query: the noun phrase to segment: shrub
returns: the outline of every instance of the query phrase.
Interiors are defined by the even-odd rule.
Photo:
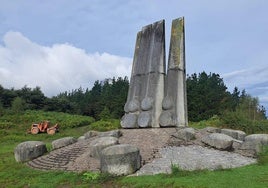
[[[261,151],[262,152],[258,153],[258,159],[257,157],[258,163],[258,164],[263,165],[268,164],[268,146],[263,146]]]
[[[212,116],[210,119],[206,120],[203,120],[199,122],[190,122],[190,126],[192,127],[199,128],[204,128],[209,126],[210,127],[219,127],[222,123],[220,117],[216,115]]]
[[[268,120],[253,120],[238,111],[234,111],[236,112],[226,112],[221,116],[222,122],[223,127],[225,127],[233,129],[237,129],[245,131],[247,134],[260,133],[267,133],[268,131]]]
[[[30,127],[32,123],[38,123],[46,120],[50,121],[51,125],[58,123],[61,129],[79,127],[89,125],[95,121],[94,118],[88,116],[74,115],[69,114],[65,113],[53,112],[48,112],[32,110],[28,110],[21,114],[4,114],[6,115],[0,117],[0,123],[1,121],[0,127],[4,127],[7,128],[11,126],[19,127],[23,126],[25,128],[23,129],[28,128]]]
[[[113,119],[109,119],[111,120],[103,120],[97,121],[91,124],[90,127],[92,130],[101,131],[107,131],[116,129],[120,128],[120,125],[119,120]]]
[[[0,122],[0,129],[8,129],[16,126],[14,125],[16,124],[11,123],[13,122],[9,122],[3,121],[5,122]]]
[[[85,180],[94,181],[95,181],[100,177],[100,173],[94,172],[85,172],[83,175]]]

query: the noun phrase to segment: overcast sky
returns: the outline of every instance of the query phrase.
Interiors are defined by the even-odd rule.
[[[171,21],[176,18],[185,16],[186,42],[186,56],[187,74],[205,72],[219,73],[231,92],[236,85],[240,90],[245,89],[250,94],[259,98],[261,103],[268,109],[268,15],[268,0],[262,0],[162,0],[23,0],[0,0],[0,85],[6,88],[21,88],[25,85],[32,87],[40,86],[42,91],[48,96],[56,95],[60,92],[67,91],[81,87],[91,87],[96,80],[120,76],[130,76],[131,67],[137,33],[143,26],[162,19],[166,20],[166,47],[169,47]]]

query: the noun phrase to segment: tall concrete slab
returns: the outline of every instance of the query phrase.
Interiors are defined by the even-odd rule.
[[[170,45],[168,63],[168,67],[167,76],[165,84],[165,95],[164,99],[162,103],[162,108],[163,110],[159,118],[161,128],[162,127],[166,127],[170,126],[183,127],[188,126],[187,106],[186,83],[185,57],[185,43],[184,22],[184,17],[173,20],[172,24]]]
[[[121,121],[121,126],[124,128],[153,127],[159,127],[159,116],[162,110],[161,103],[163,99],[164,93],[165,60],[165,35],[164,20],[145,26],[137,35],[132,71],[130,80],[130,84],[127,101],[124,108],[125,114]]]

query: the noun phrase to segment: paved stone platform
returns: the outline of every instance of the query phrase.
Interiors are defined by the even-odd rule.
[[[205,147],[200,141],[201,135],[206,134],[201,132],[196,134],[196,139],[188,142],[180,141],[176,138],[176,128],[151,128],[149,129],[121,129],[122,135],[119,139],[119,144],[130,144],[139,148],[142,160],[142,168],[134,175],[139,175],[163,173],[169,173],[171,170],[171,164],[177,164],[184,169],[192,170],[195,169],[202,169],[206,167],[209,169],[214,169],[220,166],[224,168],[230,167],[231,168],[254,163],[257,160],[234,153],[225,151],[220,151]],[[52,151],[48,154],[35,159],[27,163],[27,165],[33,168],[43,170],[58,170],[79,172],[88,171],[100,171],[100,164],[99,160],[95,159],[90,156],[89,144],[93,140],[97,138],[95,137],[89,139],[81,140],[71,145],[61,148]]]
[[[54,150],[49,153],[48,154],[35,159],[27,163],[27,165],[33,168],[43,170],[59,170],[80,172],[87,171],[99,171],[100,167],[99,160],[90,157],[90,153],[89,144],[92,140],[96,139],[94,136],[93,138],[80,141],[68,146]],[[157,158],[161,157],[159,151],[162,147],[168,146],[168,143],[171,137],[172,133],[176,132],[176,128],[165,128],[161,129],[157,128],[155,129],[121,129],[122,135],[119,139],[119,144],[130,144],[135,146],[139,148],[142,159],[142,165],[146,164]]]

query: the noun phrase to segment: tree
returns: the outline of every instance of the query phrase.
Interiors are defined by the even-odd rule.
[[[188,111],[189,121],[198,121],[210,118],[214,115],[219,115],[223,110],[227,108],[227,102],[229,99],[229,93],[227,92],[227,88],[224,83],[222,78],[220,78],[219,74],[211,73],[209,75],[202,71],[197,77],[197,74],[193,74],[187,78],[187,91]]]
[[[12,112],[17,114],[23,112],[25,109],[25,101],[21,98],[20,97],[16,97],[12,102],[11,110]]]
[[[1,101],[0,99],[0,116],[4,115],[5,110]]]
[[[43,109],[45,105],[46,99],[46,98],[42,91],[40,87],[36,87],[33,89],[29,88],[26,86],[25,86],[19,90],[16,91],[17,95],[23,99],[26,103],[27,105],[27,109]]]
[[[239,104],[240,96],[240,92],[237,87],[235,87],[232,94],[231,93],[232,98],[232,102],[231,106],[232,110],[235,110],[236,108]]]
[[[99,115],[99,119],[103,120],[107,120],[111,118],[111,114],[109,109],[106,107],[104,107],[104,108]]]

